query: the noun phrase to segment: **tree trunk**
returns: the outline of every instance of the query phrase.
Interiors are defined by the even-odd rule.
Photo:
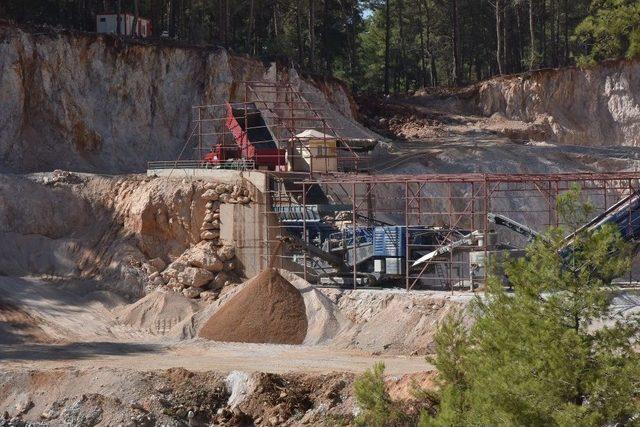
[[[541,52],[542,66],[545,67],[548,65],[548,53],[546,35],[547,15],[546,17],[547,12],[546,7],[546,0],[542,0],[540,4],[541,4],[540,16],[541,26],[540,30],[541,42]]]
[[[131,36],[137,37],[139,35],[137,30],[137,26],[139,17],[139,0],[135,0],[133,1],[134,5],[134,16],[132,24]]]
[[[430,66],[430,83],[432,87],[438,86],[438,78],[437,71],[435,54],[432,48],[431,43],[431,17],[426,0],[422,0],[425,9],[426,15],[426,46],[427,52],[429,56]]]
[[[384,88],[385,94],[389,94],[390,90],[390,39],[391,25],[390,4],[390,0],[386,0],[385,9],[385,45],[384,80]]]
[[[536,66],[536,62],[537,62],[536,58],[537,54],[535,44],[535,33],[534,10],[534,6],[533,4],[534,0],[529,0],[529,19],[530,41],[530,70],[533,70]]]
[[[522,31],[521,16],[521,11],[520,4],[518,4],[515,9],[516,15],[516,21],[518,42],[517,47],[517,55],[515,60],[516,66],[516,71],[522,71],[523,50],[524,51]]]
[[[460,85],[462,72],[460,60],[460,42],[459,27],[458,4],[458,0],[452,0],[452,35],[453,57],[453,79],[455,85]]]
[[[420,29],[419,33],[420,49],[420,61],[421,83],[422,87],[426,87],[427,74],[426,65],[426,52],[425,47],[424,28],[425,26],[422,21],[423,17],[422,2],[421,0],[417,0],[418,18],[418,24]]]
[[[503,46],[502,48],[501,19],[501,12],[500,8],[501,4],[501,0],[495,0],[495,20],[496,28],[497,46],[496,59],[497,57],[498,72],[501,76],[503,74],[503,70],[502,57],[503,56],[502,52]]]
[[[400,43],[399,62],[401,77],[404,81],[404,91],[408,93],[409,87],[409,83],[407,73],[407,69],[405,61],[406,57],[406,47],[404,29],[404,21],[403,0],[396,0],[397,9],[398,17],[398,24]]]
[[[315,36],[315,0],[309,0],[309,21],[308,25],[309,29],[310,51],[310,68],[314,69],[316,61]]]
[[[358,24],[360,17],[358,6],[358,0],[351,0],[351,21],[350,36],[351,40],[349,64],[350,64],[350,71],[352,82],[352,89],[355,93],[357,87],[355,83],[357,75],[358,69],[358,53],[357,49],[358,41]]]
[[[176,37],[177,16],[178,17],[177,11],[178,5],[178,0],[172,0],[170,1],[169,24],[169,35],[172,39]]]
[[[330,55],[329,36],[329,25],[330,13],[331,5],[330,0],[324,0],[323,16],[322,21],[322,52],[323,72],[325,76],[329,76],[331,73]]]
[[[250,0],[249,5],[249,18],[247,35],[247,39],[246,43],[248,52],[252,55],[256,55],[253,40],[254,40],[255,22],[255,0]]]
[[[507,31],[509,26],[509,22],[508,7],[506,3],[503,3],[502,14],[503,14],[502,25],[502,45],[503,59],[502,57],[503,70],[504,74],[509,73],[510,68],[509,51],[510,47],[508,42],[509,42]]]
[[[296,7],[296,30],[297,34],[298,56],[298,65],[302,67],[304,60],[304,47],[302,34],[301,11],[301,4],[302,0],[297,0]]]
[[[567,65],[569,61],[569,41],[568,32],[569,34],[568,25],[569,12],[568,7],[568,0],[564,0],[564,43],[564,58],[563,65]]]
[[[158,10],[159,9],[158,4],[158,0],[150,0],[149,3],[151,23],[151,31],[152,35],[157,36],[161,33],[160,20]]]
[[[117,0],[116,5],[116,31],[117,35],[121,35],[122,31],[122,27],[121,22],[122,18],[121,11],[121,0]]]

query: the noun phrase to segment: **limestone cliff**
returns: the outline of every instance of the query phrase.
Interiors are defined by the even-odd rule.
[[[311,100],[320,103],[341,127],[347,121],[352,136],[367,137],[367,131],[350,120],[354,106],[344,87],[336,82],[324,81],[320,85],[312,79],[305,81],[294,70],[278,69],[256,60],[230,55],[225,50],[201,47],[174,47],[166,43],[152,44],[119,40],[111,36],[82,33],[24,30],[0,20],[0,172],[28,172],[58,169],[107,173],[143,172],[149,160],[172,160],[176,158],[191,130],[191,109],[192,105],[213,104],[243,98],[240,83],[245,80],[284,79],[310,93]]]
[[[554,141],[563,144],[602,146],[607,145],[618,145],[635,146],[640,145],[640,61],[613,61],[590,68],[568,68],[556,70],[543,70],[527,74],[490,79],[475,86],[475,102],[484,115],[499,113],[511,119],[540,124],[547,127],[548,133]]]

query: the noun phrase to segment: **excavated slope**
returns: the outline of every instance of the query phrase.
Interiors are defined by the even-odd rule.
[[[193,105],[215,104],[244,99],[243,81],[251,80],[286,81],[308,93],[307,98],[316,105],[324,107],[335,126],[345,129],[346,136],[371,137],[371,133],[353,121],[354,104],[345,86],[336,80],[304,80],[293,70],[265,66],[261,61],[230,55],[222,49],[199,47],[176,47],[163,44],[148,44],[119,40],[111,36],[84,33],[60,32],[44,29],[33,32],[21,29],[5,21],[0,21],[0,172],[29,172],[59,169],[106,173],[142,172],[150,160],[171,160],[176,159],[192,129],[191,112]]]
[[[636,146],[640,144],[640,60],[624,60],[607,62],[592,68],[567,68],[556,70],[543,70],[527,74],[490,79],[477,85],[477,93],[474,100],[483,114],[489,116],[498,112],[510,119],[539,123],[546,126],[557,142],[563,144],[601,146],[619,145]]]

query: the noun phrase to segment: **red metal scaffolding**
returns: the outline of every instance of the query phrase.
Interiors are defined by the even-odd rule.
[[[604,211],[616,202],[640,188],[640,171],[613,173],[499,174],[364,175],[360,174],[340,174],[287,178],[286,174],[272,177],[271,204],[266,213],[277,217],[284,210],[299,209],[304,220],[297,226],[304,242],[280,248],[280,265],[299,274],[307,280],[321,283],[308,262],[314,253],[308,246],[313,244],[308,235],[309,227],[318,227],[319,221],[353,235],[352,259],[357,260],[356,235],[361,228],[381,224],[403,227],[408,235],[419,235],[421,239],[406,238],[402,273],[389,282],[391,286],[401,286],[408,290],[417,289],[475,289],[486,284],[487,273],[484,263],[491,256],[497,256],[508,247],[511,252],[521,250],[528,244],[524,237],[489,221],[488,213],[503,215],[540,232],[551,226],[563,225],[555,206],[558,195],[576,185],[581,188],[581,196],[595,207],[594,215]],[[418,257],[464,238],[471,235],[468,241],[418,266],[412,267]],[[271,247],[287,233],[287,226],[280,220],[271,223],[266,244]],[[326,204],[336,213],[323,218],[317,218],[318,202],[318,189],[322,189]],[[354,261],[350,269],[351,283],[355,287],[363,284],[361,270]],[[628,281],[636,277],[629,271]]]

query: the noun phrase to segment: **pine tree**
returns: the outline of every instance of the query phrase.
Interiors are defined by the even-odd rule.
[[[590,9],[590,15],[576,27],[574,40],[583,51],[578,57],[578,63],[585,65],[610,58],[625,57],[640,57],[640,0],[593,0]]]
[[[576,188],[559,198],[558,211],[569,227],[552,229],[529,246],[524,257],[506,261],[502,267],[513,289],[512,293],[506,290],[501,277],[492,275],[485,297],[476,299],[473,309],[477,321],[469,328],[464,328],[460,318],[449,319],[438,332],[436,364],[442,381],[440,410],[435,418],[426,415],[421,418],[421,425],[601,425],[618,423],[632,424],[639,412],[640,358],[634,348],[640,329],[638,320],[614,315],[610,311],[611,281],[630,269],[630,246],[622,240],[616,227],[607,225],[595,231],[575,230],[590,213],[589,205],[579,204],[580,192]],[[567,232],[577,232],[568,244],[564,237]]]

